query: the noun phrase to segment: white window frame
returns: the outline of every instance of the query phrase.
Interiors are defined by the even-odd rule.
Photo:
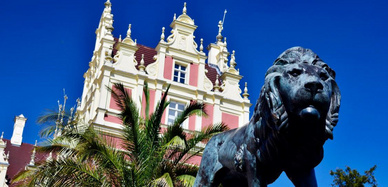
[[[188,69],[188,66],[185,66],[181,64],[177,63],[174,64],[173,73],[173,81],[178,83],[187,84],[188,80],[188,71],[189,73]],[[183,70],[182,71],[182,66],[185,69]],[[176,74],[176,71],[178,75],[174,75]],[[183,82],[181,82],[182,80],[183,78]],[[174,79],[178,78],[177,79],[177,80]],[[181,75],[183,74],[184,76]]]
[[[172,124],[178,116],[179,115],[182,113],[185,107],[185,103],[180,102],[176,101],[170,101],[169,107],[168,108],[167,121],[167,125],[172,125]]]

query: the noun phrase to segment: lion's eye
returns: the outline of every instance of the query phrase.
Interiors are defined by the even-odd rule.
[[[329,77],[330,76],[326,73],[322,72],[320,74],[320,78],[324,81],[326,81]]]
[[[288,72],[291,76],[295,77],[299,76],[302,72],[302,70],[298,69],[293,69],[292,71]]]

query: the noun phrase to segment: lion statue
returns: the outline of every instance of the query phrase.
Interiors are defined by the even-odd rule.
[[[335,72],[312,51],[301,47],[293,47],[282,53],[268,70],[265,76],[265,83],[262,89],[252,117],[247,125],[214,136],[208,143],[203,153],[202,160],[194,186],[217,186],[221,183],[223,187],[234,186],[252,186],[263,187],[274,182],[280,175],[284,171],[295,186],[300,187],[312,187],[317,186],[314,169],[323,159],[323,146],[326,140],[334,138],[332,132],[338,121],[338,115],[340,104],[340,92],[335,80]]]

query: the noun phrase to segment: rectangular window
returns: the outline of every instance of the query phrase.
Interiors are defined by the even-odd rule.
[[[184,104],[172,101],[171,101],[169,105],[168,116],[168,120],[167,124],[171,125],[172,124],[173,124],[175,120],[183,111],[185,106]]]
[[[186,67],[178,64],[175,64],[174,69],[174,76],[173,81],[181,83],[185,84],[183,83],[185,83]]]

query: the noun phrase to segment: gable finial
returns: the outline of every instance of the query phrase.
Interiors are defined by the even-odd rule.
[[[139,68],[139,71],[144,72],[145,71],[145,67],[144,54],[142,54],[140,64],[138,68]]]
[[[225,9],[222,22],[222,28],[225,20],[225,19],[227,11],[226,9]]]
[[[225,18],[227,11],[226,9],[225,9],[223,17],[223,18],[222,22],[221,19],[218,24],[219,29],[217,37],[217,40],[221,42],[222,37],[223,39],[221,32],[222,32],[225,19]]]
[[[232,52],[230,64],[231,68],[235,68],[237,64],[235,60],[235,50],[232,51]]]
[[[214,87],[214,92],[220,92],[220,86],[219,79],[219,75],[217,74]]]
[[[202,51],[203,53],[203,38],[201,38],[200,40],[201,44],[200,42],[200,48],[199,48],[201,53]]]
[[[243,95],[244,99],[248,99],[249,96],[247,86],[247,82],[245,82],[245,86]]]
[[[111,10],[111,5],[112,5],[110,1],[111,0],[108,0],[104,3],[106,10],[110,12]]]
[[[164,41],[165,37],[164,31],[165,33],[165,27],[162,27],[161,41]]]
[[[187,13],[186,2],[184,2],[184,7],[182,12],[184,13],[182,14],[186,14]]]
[[[127,32],[127,37],[130,38],[131,36],[131,24],[129,24]]]

